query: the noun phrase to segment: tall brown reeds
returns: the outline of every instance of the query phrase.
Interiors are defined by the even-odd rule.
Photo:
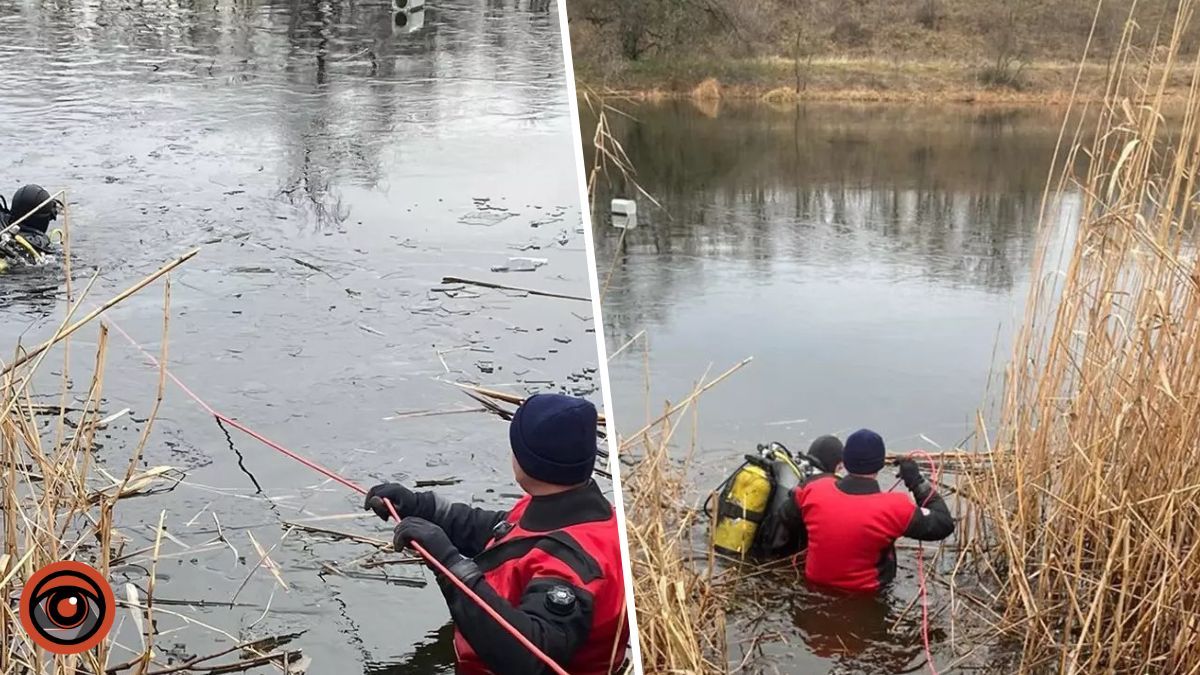
[[[115,455],[109,450],[101,460],[95,433],[128,413],[127,409],[105,417],[102,408],[108,340],[107,326],[98,325],[92,371],[84,389],[74,386],[77,377],[71,372],[70,335],[94,322],[102,313],[156,281],[198,253],[198,248],[172,261],[77,319],[97,275],[77,295],[71,280],[68,225],[63,256],[68,310],[49,339],[28,351],[18,347],[12,361],[0,364],[0,513],[3,547],[0,557],[0,590],[7,599],[0,610],[0,673],[68,673],[161,675],[184,672],[238,672],[263,665],[297,663],[299,651],[278,651],[279,638],[238,641],[234,636],[179,614],[155,606],[154,587],[166,512],[160,512],[153,547],[126,552],[125,548],[133,538],[120,532],[115,511],[121,499],[170,489],[184,479],[183,473],[166,466],[144,468],[142,460],[164,393],[166,370],[160,367],[158,385],[137,438]],[[32,574],[51,563],[66,560],[85,562],[107,577],[114,562],[144,559],[149,578],[144,591],[129,583],[115,591],[117,607],[107,607],[109,613],[127,612],[139,634],[137,646],[119,645],[111,633],[92,650],[75,655],[53,655],[40,648],[22,627],[18,598]],[[176,665],[166,665],[155,647],[157,624],[164,613],[230,638],[235,646]],[[160,363],[167,362],[170,282],[165,284]],[[57,379],[43,366],[52,355],[62,359]],[[213,664],[220,657],[239,658],[233,663]],[[69,212],[64,208],[64,219],[69,225]]]
[[[26,580],[42,567],[61,560],[84,561],[107,576],[112,558],[119,554],[125,538],[114,527],[114,508],[120,499],[137,494],[170,473],[168,466],[139,471],[140,460],[163,392],[162,377],[151,415],[118,476],[109,473],[96,456],[95,433],[111,421],[100,416],[108,335],[104,327],[99,328],[93,371],[85,391],[73,391],[69,383],[69,335],[100,315],[100,309],[71,324],[91,288],[91,282],[74,301],[52,337],[31,351],[19,350],[11,363],[3,368],[0,395],[0,499],[3,505],[3,553],[0,557],[0,589],[9,599],[0,611],[0,636],[6,648],[0,651],[0,673],[104,672],[108,666],[112,641],[103,641],[96,649],[74,656],[51,656],[38,647],[22,627],[16,600]],[[35,376],[55,345],[63,346],[64,354],[57,404],[34,403]],[[100,307],[107,308],[120,302],[194,255],[194,251],[150,275]],[[144,669],[152,653],[152,630],[143,634],[144,654],[135,662]],[[64,255],[68,280],[70,276],[69,251]],[[167,315],[164,309],[164,352]],[[153,625],[146,607],[147,626]],[[67,281],[68,300],[73,291]],[[77,396],[82,403],[70,405]]]
[[[1138,3],[1132,5],[1102,107],[1068,113],[1058,159],[1065,168],[1048,184],[1041,245],[1027,311],[1006,376],[996,429],[978,434],[993,461],[962,477],[959,486],[975,505],[967,517],[967,546],[956,577],[956,617],[980,612],[1013,645],[1017,662],[1009,671],[1072,673],[1200,673],[1200,388],[1200,265],[1196,217],[1200,170],[1200,57],[1193,56],[1191,87],[1180,121],[1167,121],[1165,74],[1197,46],[1180,43],[1194,15],[1194,1],[1182,0],[1162,24],[1136,23]],[[1051,208],[1057,200],[1078,200],[1078,225],[1064,226]]]
[[[656,431],[655,438],[643,436],[642,448],[638,451],[635,465],[624,472],[623,491],[643,670],[649,673],[688,673],[701,674],[726,672],[724,602],[708,568],[693,559],[694,545],[690,537],[697,511],[686,505],[690,490],[685,480],[687,472],[670,457],[668,438],[674,425],[665,420]]]
[[[620,454],[629,464],[622,472],[622,486],[642,664],[646,673],[684,673],[703,675],[727,672],[726,609],[728,602],[715,575],[712,556],[697,559],[697,551],[711,550],[707,542],[693,542],[692,534],[701,511],[695,503],[696,491],[688,480],[690,455],[683,459],[672,458],[672,451],[680,442],[675,433],[690,421],[694,426],[696,418],[687,415],[701,394],[747,363],[749,358],[709,382],[701,382],[679,405],[668,405],[659,417],[622,441]]]

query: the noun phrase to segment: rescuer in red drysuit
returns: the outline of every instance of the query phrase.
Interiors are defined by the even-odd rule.
[[[615,511],[592,478],[596,453],[597,411],[587,400],[556,394],[541,394],[530,397],[515,413],[509,428],[515,478],[527,494],[508,511],[491,511],[449,501],[431,492],[414,492],[398,484],[382,484],[368,490],[365,506],[386,520],[389,515],[384,499],[391,501],[402,521],[395,529],[395,550],[417,541],[538,648],[573,675],[607,675],[622,665],[629,634],[626,618],[620,544]],[[541,674],[550,669],[482,609],[449,582],[438,577],[454,623],[458,674],[465,675]]]
[[[846,438],[842,461],[848,475],[835,480],[811,480],[793,489],[792,496],[801,516],[808,543],[805,564],[805,577],[814,584],[852,591],[874,592],[894,579],[896,572],[895,540],[902,536],[925,541],[946,539],[954,530],[954,521],[943,499],[923,476],[915,461],[906,458],[899,461],[899,475],[913,496],[881,491],[875,476],[885,467],[886,453],[883,439],[873,431],[862,429]]]

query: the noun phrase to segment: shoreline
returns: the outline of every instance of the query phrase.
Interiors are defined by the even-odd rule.
[[[985,89],[938,92],[899,91],[883,89],[808,89],[800,92],[742,86],[723,86],[719,96],[701,96],[693,92],[660,88],[623,88],[597,86],[582,80],[578,84],[581,91],[585,89],[605,97],[651,104],[672,101],[751,103],[776,106],[803,103],[923,104],[1034,107],[1059,107],[1067,105],[1071,100],[1071,91],[1024,92],[998,91]],[[1097,94],[1075,98],[1076,102],[1085,101],[1101,101],[1103,97]],[[1182,93],[1168,92],[1169,99],[1184,98]]]
[[[1069,63],[1065,62],[1034,62],[1019,70],[1017,86],[988,85],[981,81],[979,66],[961,62],[932,60],[886,61],[877,59],[825,58],[804,63],[798,74],[794,60],[779,58],[709,62],[654,62],[624,63],[614,71],[602,74],[590,63],[577,64],[575,77],[580,95],[590,92],[602,96],[648,103],[683,100],[713,104],[722,100],[782,105],[810,102],[939,104],[1030,107],[1061,107],[1069,104],[1078,79],[1076,102],[1102,102],[1109,73],[1105,65]],[[1186,70],[1177,67],[1168,77],[1164,95],[1166,102],[1186,100],[1190,82]],[[1158,77],[1163,75],[1161,66],[1152,65]]]

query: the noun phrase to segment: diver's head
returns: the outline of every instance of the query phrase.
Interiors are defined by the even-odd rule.
[[[843,461],[843,454],[844,450],[842,442],[834,435],[823,435],[814,440],[808,450],[807,454],[819,470],[828,473],[835,473]]]
[[[528,398],[515,412],[510,427],[510,443],[513,453],[513,468],[517,481],[526,492],[535,496],[560,492],[586,483],[591,479],[597,453],[597,412],[593,404],[585,399],[558,394],[538,394]]]
[[[56,219],[58,212],[59,201],[51,199],[50,193],[39,185],[29,184],[17,190],[10,203],[11,217],[11,222],[15,222],[28,214],[33,214],[21,221],[20,227],[45,233],[49,226],[50,222]]]

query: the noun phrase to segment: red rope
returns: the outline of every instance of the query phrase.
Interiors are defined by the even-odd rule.
[[[924,553],[923,542],[918,542],[917,567],[917,573],[922,613],[922,640],[928,667],[932,675],[938,675],[931,651],[929,634],[930,630],[927,582],[924,567]],[[921,450],[915,450],[909,453],[909,457],[923,457],[928,462],[930,467],[931,481],[933,488],[919,508],[923,508],[935,494],[940,478],[940,466],[929,453]]]
[[[222,422],[230,425],[280,453],[358,493],[365,495],[366,489],[315,462],[293,452],[227,416],[216,411],[181,381],[110,318],[106,318],[106,322],[119,333],[170,379],[190,398],[207,412]],[[461,580],[447,569],[445,565],[432,556],[418,542],[412,541],[409,545],[432,567],[453,583],[457,588],[482,609],[531,653],[558,675],[569,675],[562,667],[542,651]],[[397,523],[401,521],[391,501],[384,499],[390,513]]]

